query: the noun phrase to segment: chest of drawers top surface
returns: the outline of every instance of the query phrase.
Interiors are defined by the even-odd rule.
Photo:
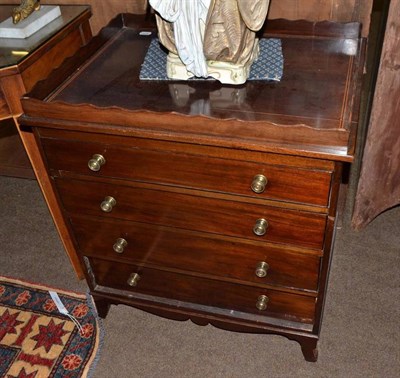
[[[102,132],[122,135],[147,134],[154,137],[263,151],[280,152],[306,156],[351,160],[354,147],[354,137],[359,99],[359,77],[361,70],[362,51],[358,24],[310,23],[306,22],[272,21],[267,24],[263,37],[281,38],[284,61],[283,76],[281,82],[249,81],[243,86],[222,85],[215,81],[178,82],[174,81],[144,81],[139,79],[140,70],[150,43],[157,34],[153,24],[142,17],[129,15],[122,15],[113,20],[96,38],[34,89],[22,102],[26,117],[51,118],[80,123],[68,127],[88,131],[95,128],[94,124],[102,124]]]

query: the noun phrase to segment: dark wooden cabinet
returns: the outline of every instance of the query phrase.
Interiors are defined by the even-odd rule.
[[[108,305],[123,303],[176,320],[190,319],[201,325],[211,324],[228,330],[279,334],[300,342],[306,359],[315,362],[332,249],[343,163],[352,162],[359,107],[360,80],[363,64],[363,41],[359,36],[359,24],[291,22],[282,20],[268,22],[263,36],[281,38],[284,58],[284,77],[280,83],[254,81],[239,87],[227,86],[211,81],[175,82],[161,81],[143,82],[137,77],[150,41],[156,34],[153,24],[140,16],[123,15],[118,17],[96,37],[22,100],[25,113],[20,119],[22,129],[33,133],[52,184],[50,189],[69,231],[64,237],[73,242],[100,315],[106,317]]]

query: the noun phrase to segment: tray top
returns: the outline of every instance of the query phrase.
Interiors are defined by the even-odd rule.
[[[196,124],[195,120],[207,118],[222,124],[226,121],[233,120],[246,124],[240,131],[252,125],[267,132],[269,128],[281,128],[279,138],[275,134],[271,142],[284,138],[293,145],[312,144],[326,145],[332,152],[332,148],[345,160],[351,160],[353,146],[347,145],[358,120],[359,76],[362,65],[358,23],[342,25],[328,22],[315,24],[302,21],[292,22],[283,20],[266,23],[272,25],[264,31],[263,37],[281,38],[284,61],[283,77],[280,82],[250,81],[241,86],[223,85],[214,80],[196,81],[143,81],[138,78],[150,41],[157,36],[156,29],[136,16],[131,19],[126,15],[114,20],[92,43],[93,53],[87,53],[87,60],[74,71],[64,83],[54,88],[43,83],[28,96],[46,103],[54,109],[57,103],[64,107],[70,105],[73,113],[80,106],[89,106],[106,112],[119,110],[142,116],[140,123],[144,125],[148,114],[168,114],[172,117],[185,118],[182,131],[190,131]],[[231,137],[225,131],[230,128],[226,125],[218,130],[211,130],[205,126],[204,133]],[[242,138],[253,138],[261,130],[255,130],[253,135],[243,133]],[[33,110],[25,100],[26,112],[30,115]],[[77,60],[76,56],[66,65],[73,67]],[[265,134],[259,143],[264,143],[269,136]],[[241,136],[237,132],[232,129],[232,136]],[[61,75],[62,69],[55,72],[53,76]],[[193,123],[188,124],[187,117],[193,118]],[[296,129],[291,138],[286,135]],[[322,137],[318,142],[317,131]],[[149,123],[154,122],[154,118],[148,119]],[[304,135],[297,140],[295,135]]]

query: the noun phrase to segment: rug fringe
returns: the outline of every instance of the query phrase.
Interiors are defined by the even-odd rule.
[[[87,378],[93,378],[95,370],[100,359],[101,350],[102,350],[104,342],[105,332],[103,321],[98,315],[93,298],[90,294],[90,292],[86,292],[87,303],[91,311],[95,317],[96,321],[98,324],[99,335],[98,340],[98,349],[96,354],[94,357],[87,373]]]
[[[0,282],[8,283],[12,285],[27,287],[34,290],[38,290],[42,292],[46,292],[50,299],[49,289],[56,292],[56,293],[68,298],[75,299],[81,301],[85,301],[97,325],[97,333],[95,341],[95,353],[88,359],[88,364],[81,374],[81,378],[95,378],[94,372],[96,368],[104,342],[104,329],[103,320],[99,317],[92,297],[89,292],[81,293],[65,290],[50,286],[11,277],[0,275]],[[66,316],[68,315],[60,313],[61,316]]]
[[[51,290],[55,291],[60,294],[65,295],[69,295],[73,294],[81,299],[85,299],[86,297],[85,293],[64,289],[57,287],[41,284],[37,282],[27,280],[23,279],[17,279],[13,277],[2,275],[0,275],[0,281],[3,279],[10,282],[23,285],[25,284],[29,284],[33,287],[47,291]]]

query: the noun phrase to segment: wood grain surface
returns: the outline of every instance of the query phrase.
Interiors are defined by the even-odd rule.
[[[125,264],[121,264],[90,258],[91,266],[96,276],[98,285],[159,297],[165,297],[184,302],[193,302],[201,305],[239,311],[256,314],[263,316],[271,316],[293,321],[312,323],[315,309],[315,298],[311,297],[281,292],[269,289],[256,288],[249,286],[226,283],[220,281],[187,276],[179,274]],[[267,310],[263,311],[257,310],[256,303],[260,295],[267,295],[269,299]],[[131,287],[126,283],[131,273],[139,273],[140,277],[137,287]]]
[[[82,254],[88,256],[120,262],[124,262],[148,266],[159,267],[165,270],[180,271],[189,274],[207,277],[216,277],[220,280],[233,282],[250,283],[260,286],[267,285],[275,285],[283,288],[314,291],[318,289],[320,258],[318,251],[312,250],[304,250],[262,242],[253,242],[220,236],[214,236],[166,227],[105,219],[100,220],[94,217],[72,216],[71,221],[73,231]],[[265,278],[258,278],[255,273],[256,267],[261,262],[266,262],[269,266]],[[115,252],[113,246],[118,238],[124,238],[128,244],[122,253]]]

